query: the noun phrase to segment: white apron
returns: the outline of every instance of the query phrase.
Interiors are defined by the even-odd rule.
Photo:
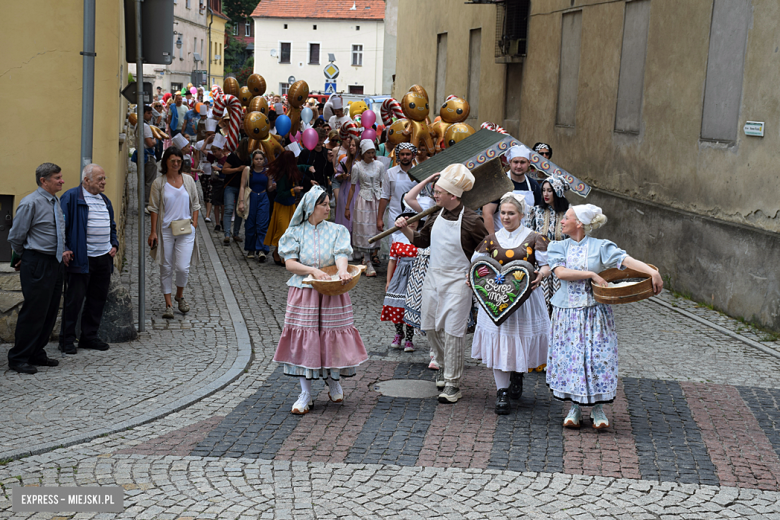
[[[466,282],[470,261],[463,252],[461,241],[461,226],[464,209],[462,209],[457,221],[447,221],[442,217],[443,209],[435,221],[431,232],[430,261],[422,290],[421,319],[421,329],[426,330],[443,331],[455,337],[464,337],[467,329],[467,325],[472,302],[471,291]]]

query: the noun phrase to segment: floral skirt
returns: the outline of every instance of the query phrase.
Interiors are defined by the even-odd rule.
[[[381,314],[380,321],[390,321],[395,324],[403,323],[404,319],[404,306],[408,282],[409,278],[415,258],[413,257],[402,257],[397,260],[397,265],[390,282],[384,300]]]
[[[536,289],[527,300],[503,323],[497,327],[485,311],[479,306],[476,327],[472,344],[472,358],[480,360],[489,368],[515,372],[525,372],[542,367],[547,363],[550,322],[541,291]]]
[[[430,259],[430,248],[418,249],[418,254],[413,263],[407,284],[404,306],[404,322],[421,331],[421,318],[422,288],[427,271]]]
[[[613,401],[616,395],[618,379],[618,346],[613,314],[610,305],[597,304],[593,306],[580,308],[563,308],[553,307],[552,325],[548,353],[546,381],[556,398],[588,405]]]
[[[359,196],[355,204],[354,212],[351,213],[352,219],[352,244],[357,253],[365,254],[373,251],[379,247],[379,244],[367,242],[370,238],[378,233],[377,226],[378,200],[367,200]]]
[[[368,359],[365,347],[354,324],[351,300],[348,293],[336,296],[325,296],[312,289],[290,287],[288,293],[287,306],[283,330],[273,360],[284,365],[284,374],[312,379],[332,377],[334,380],[355,375],[357,366]]]

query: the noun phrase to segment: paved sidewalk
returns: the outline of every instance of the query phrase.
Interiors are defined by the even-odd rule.
[[[565,430],[560,426],[568,406],[551,398],[542,373],[526,375],[522,400],[513,403],[511,415],[498,417],[493,412],[495,392],[491,371],[467,357],[463,388],[464,399],[454,405],[439,405],[435,399],[398,398],[376,392],[377,381],[430,380],[426,339],[416,336],[417,351],[409,354],[388,348],[394,328],[378,321],[384,290],[384,266],[376,279],[363,278],[351,294],[358,328],[371,356],[354,377],[345,381],[345,403],[330,403],[323,382],[314,383],[316,398],[311,414],[296,417],[288,413],[298,394],[296,380],[283,375],[272,359],[284,317],[288,272],[273,264],[248,261],[236,243],[225,247],[209,225],[208,236],[234,294],[250,336],[254,357],[246,372],[223,389],[152,422],[82,443],[0,465],[0,518],[153,518],[157,519],[240,518],[518,518],[780,518],[780,359],[651,300],[614,307],[620,346],[620,382],[617,400],[605,409],[613,427],[595,432],[586,418],[582,430]],[[93,485],[121,485],[125,490],[124,514],[14,514],[9,502],[15,485]],[[192,341],[198,331],[220,325],[228,353],[236,350],[230,317],[216,302],[182,320],[169,324],[157,321],[159,301],[151,302],[150,338],[164,338],[170,350],[179,339],[176,362],[183,367],[191,363],[183,353],[207,348]],[[132,388],[141,371],[134,357],[126,357],[113,371]],[[210,280],[191,292],[193,308],[220,295],[218,282]],[[28,389],[35,399],[44,401],[45,387]],[[84,374],[81,386],[89,389],[96,374]],[[157,282],[149,281],[150,299]],[[8,384],[6,395],[19,391]],[[108,352],[117,356],[122,346]]]

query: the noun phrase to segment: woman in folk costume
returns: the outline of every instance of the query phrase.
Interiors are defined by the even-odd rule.
[[[538,273],[532,283],[532,293],[524,303],[498,327],[480,306],[472,346],[472,357],[481,361],[493,371],[497,389],[495,412],[500,415],[510,414],[510,398],[517,400],[522,396],[523,373],[545,366],[547,359],[550,323],[543,296],[538,287],[542,279],[550,275],[547,259],[548,241],[545,237],[521,225],[524,215],[530,210],[523,196],[508,191],[500,200],[499,209],[502,228],[484,239],[472,260],[486,255],[503,265],[515,260],[524,260],[539,268]]]
[[[396,224],[412,244],[420,248],[431,247],[431,257],[422,292],[422,325],[433,348],[436,362],[442,368],[437,372],[436,383],[443,390],[439,397],[439,403],[456,403],[461,397],[460,384],[463,373],[466,328],[472,305],[472,292],[465,282],[472,255],[487,234],[482,219],[472,210],[462,204],[460,197],[474,186],[474,176],[463,164],[452,164],[442,171],[433,193],[437,203],[442,209],[427,220],[425,225],[419,232],[412,232],[407,226],[407,218],[398,217]]]
[[[380,263],[377,254],[378,244],[369,243],[370,238],[380,231],[377,227],[377,218],[379,203],[381,196],[381,183],[386,171],[385,167],[380,161],[376,160],[376,150],[372,141],[363,139],[360,143],[360,158],[352,165],[351,180],[352,185],[350,188],[346,203],[345,218],[353,218],[352,231],[352,242],[357,254],[363,256],[363,264],[367,266],[366,277],[376,277],[374,266]],[[349,209],[355,196],[355,186],[358,182],[361,186],[354,207],[354,217]]]
[[[529,227],[534,231],[544,236],[550,241],[562,241],[569,237],[562,231],[561,222],[570,205],[564,194],[571,187],[559,177],[553,175],[540,182],[542,189],[542,204],[533,207]],[[560,287],[560,282],[554,274],[542,280],[542,287],[546,304],[548,309],[548,313],[552,314],[551,298]]]
[[[548,385],[556,398],[573,402],[563,423],[565,427],[579,428],[582,416],[581,405],[593,405],[590,414],[593,428],[600,429],[610,426],[602,407],[602,403],[611,403],[616,396],[618,379],[618,363],[617,338],[611,306],[595,302],[590,281],[605,288],[608,284],[598,273],[610,268],[623,269],[627,267],[647,274],[651,277],[654,293],[658,294],[662,290],[663,282],[659,273],[644,263],[631,257],[611,241],[590,237],[591,232],[607,222],[607,218],[597,206],[586,204],[571,207],[566,213],[562,222],[562,231],[571,238],[550,244],[548,248],[548,263],[550,268],[561,281],[561,288],[552,298],[553,311],[546,380]]]
[[[320,186],[314,186],[304,196],[295,211],[287,229],[279,241],[279,254],[284,258],[286,269],[295,275],[286,283],[289,287],[284,327],[274,357],[275,361],[283,364],[285,374],[299,377],[302,391],[292,409],[293,414],[307,414],[312,404],[311,380],[322,378],[328,383],[330,401],[341,402],[345,396],[339,382],[341,378],[354,376],[358,365],[367,360],[367,354],[361,338],[354,324],[351,300],[348,293],[335,296],[325,296],[301,282],[307,276],[325,280],[331,279],[320,268],[334,265],[338,266],[338,276],[345,285],[350,279],[347,257],[352,253],[349,234],[345,227],[325,220],[330,212],[330,202],[326,192]]]

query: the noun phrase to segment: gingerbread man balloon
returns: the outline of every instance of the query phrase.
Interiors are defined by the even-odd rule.
[[[440,120],[430,125],[430,131],[436,147],[436,152],[440,152],[444,148],[446,148],[444,141],[444,136],[451,125],[461,123],[467,119],[470,112],[470,107],[466,100],[450,94],[440,109]]]
[[[287,116],[291,119],[291,128],[290,133],[293,134],[297,133],[300,129],[301,116],[301,108],[308,98],[309,94],[309,86],[305,81],[299,80],[292,84],[288,90],[287,99],[290,106]]]
[[[419,149],[422,143],[428,150],[434,150],[434,145],[430,135],[426,118],[429,112],[429,107],[427,97],[414,92],[408,92],[403,98],[401,103],[403,112],[406,117],[409,121],[409,127],[406,132],[410,134],[410,138],[409,142]]]
[[[251,112],[246,117],[244,124],[244,129],[249,139],[249,150],[252,151],[261,146],[270,163],[274,160],[285,150],[276,138],[270,134],[271,125],[267,116],[260,112]]]

